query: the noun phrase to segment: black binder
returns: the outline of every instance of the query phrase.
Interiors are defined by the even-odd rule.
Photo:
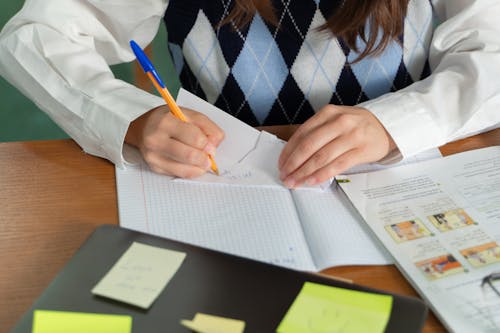
[[[245,333],[269,333],[274,332],[301,289],[304,282],[309,281],[342,288],[385,294],[389,293],[331,279],[315,274],[287,269],[243,258],[109,225],[98,227],[16,325],[12,332],[31,332],[33,312],[35,309],[129,315],[133,317],[132,333],[163,332],[191,332],[179,324],[181,319],[191,319],[199,312],[242,320],[246,322]],[[187,254],[183,264],[153,304],[147,311],[133,306],[93,295],[90,291],[115,263],[134,241],[183,252]],[[393,294],[393,305],[386,332],[421,332],[427,316],[427,307],[420,299]]]

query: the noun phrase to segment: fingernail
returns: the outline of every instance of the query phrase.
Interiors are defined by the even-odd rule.
[[[211,144],[213,143],[209,143],[205,146],[204,151],[205,152],[209,154],[214,155],[215,155],[216,149],[215,145]]]
[[[293,178],[289,178],[285,180],[284,183],[286,187],[291,189],[294,188],[295,184],[295,180]]]

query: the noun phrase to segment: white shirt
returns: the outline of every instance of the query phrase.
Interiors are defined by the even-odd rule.
[[[143,47],[151,42],[156,34],[168,4],[167,0],[126,0],[114,1],[92,0],[27,0],[22,10],[8,22],[0,34],[0,74],[37,104],[87,152],[110,160],[119,166],[124,166],[123,149],[124,138],[131,121],[148,111],[164,103],[162,99],[115,78],[108,65],[135,60],[128,41],[133,38]],[[407,157],[456,139],[500,126],[500,15],[500,0],[433,0],[435,9],[441,23],[435,31],[431,41],[429,56],[432,72],[431,76],[402,90],[360,104],[375,114],[394,139],[402,156]]]

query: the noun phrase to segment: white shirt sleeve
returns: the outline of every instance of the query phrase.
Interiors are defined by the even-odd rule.
[[[168,0],[126,0],[114,1],[92,0],[26,0],[22,10],[8,22],[0,34],[0,74],[32,100],[74,139],[87,152],[110,160],[121,167],[125,161],[122,154],[124,138],[131,121],[153,108],[165,103],[162,99],[115,78],[109,68],[110,64],[128,62],[135,59],[128,42],[133,39],[143,47],[151,42],[156,34]]]
[[[454,140],[500,126],[500,0],[433,0],[434,7],[441,23],[436,29],[432,38],[429,57],[432,73],[429,77],[406,88],[360,104],[371,112],[378,118],[394,139],[399,151],[385,159],[397,160],[398,156],[407,157]]]

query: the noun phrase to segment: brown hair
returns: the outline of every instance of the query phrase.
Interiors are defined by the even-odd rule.
[[[343,39],[350,48],[358,52],[357,38],[360,37],[367,45],[356,60],[360,60],[367,56],[379,54],[392,40],[397,40],[399,35],[403,33],[404,21],[409,0],[343,0],[341,5],[327,18],[327,22],[319,29],[331,31],[335,36]],[[221,25],[232,22],[237,28],[241,28],[249,24],[256,12],[267,22],[273,25],[277,25],[277,18],[270,0],[234,0],[234,5],[228,16],[221,21]],[[383,32],[379,40],[378,33],[371,33],[367,36],[365,31],[379,31]]]

